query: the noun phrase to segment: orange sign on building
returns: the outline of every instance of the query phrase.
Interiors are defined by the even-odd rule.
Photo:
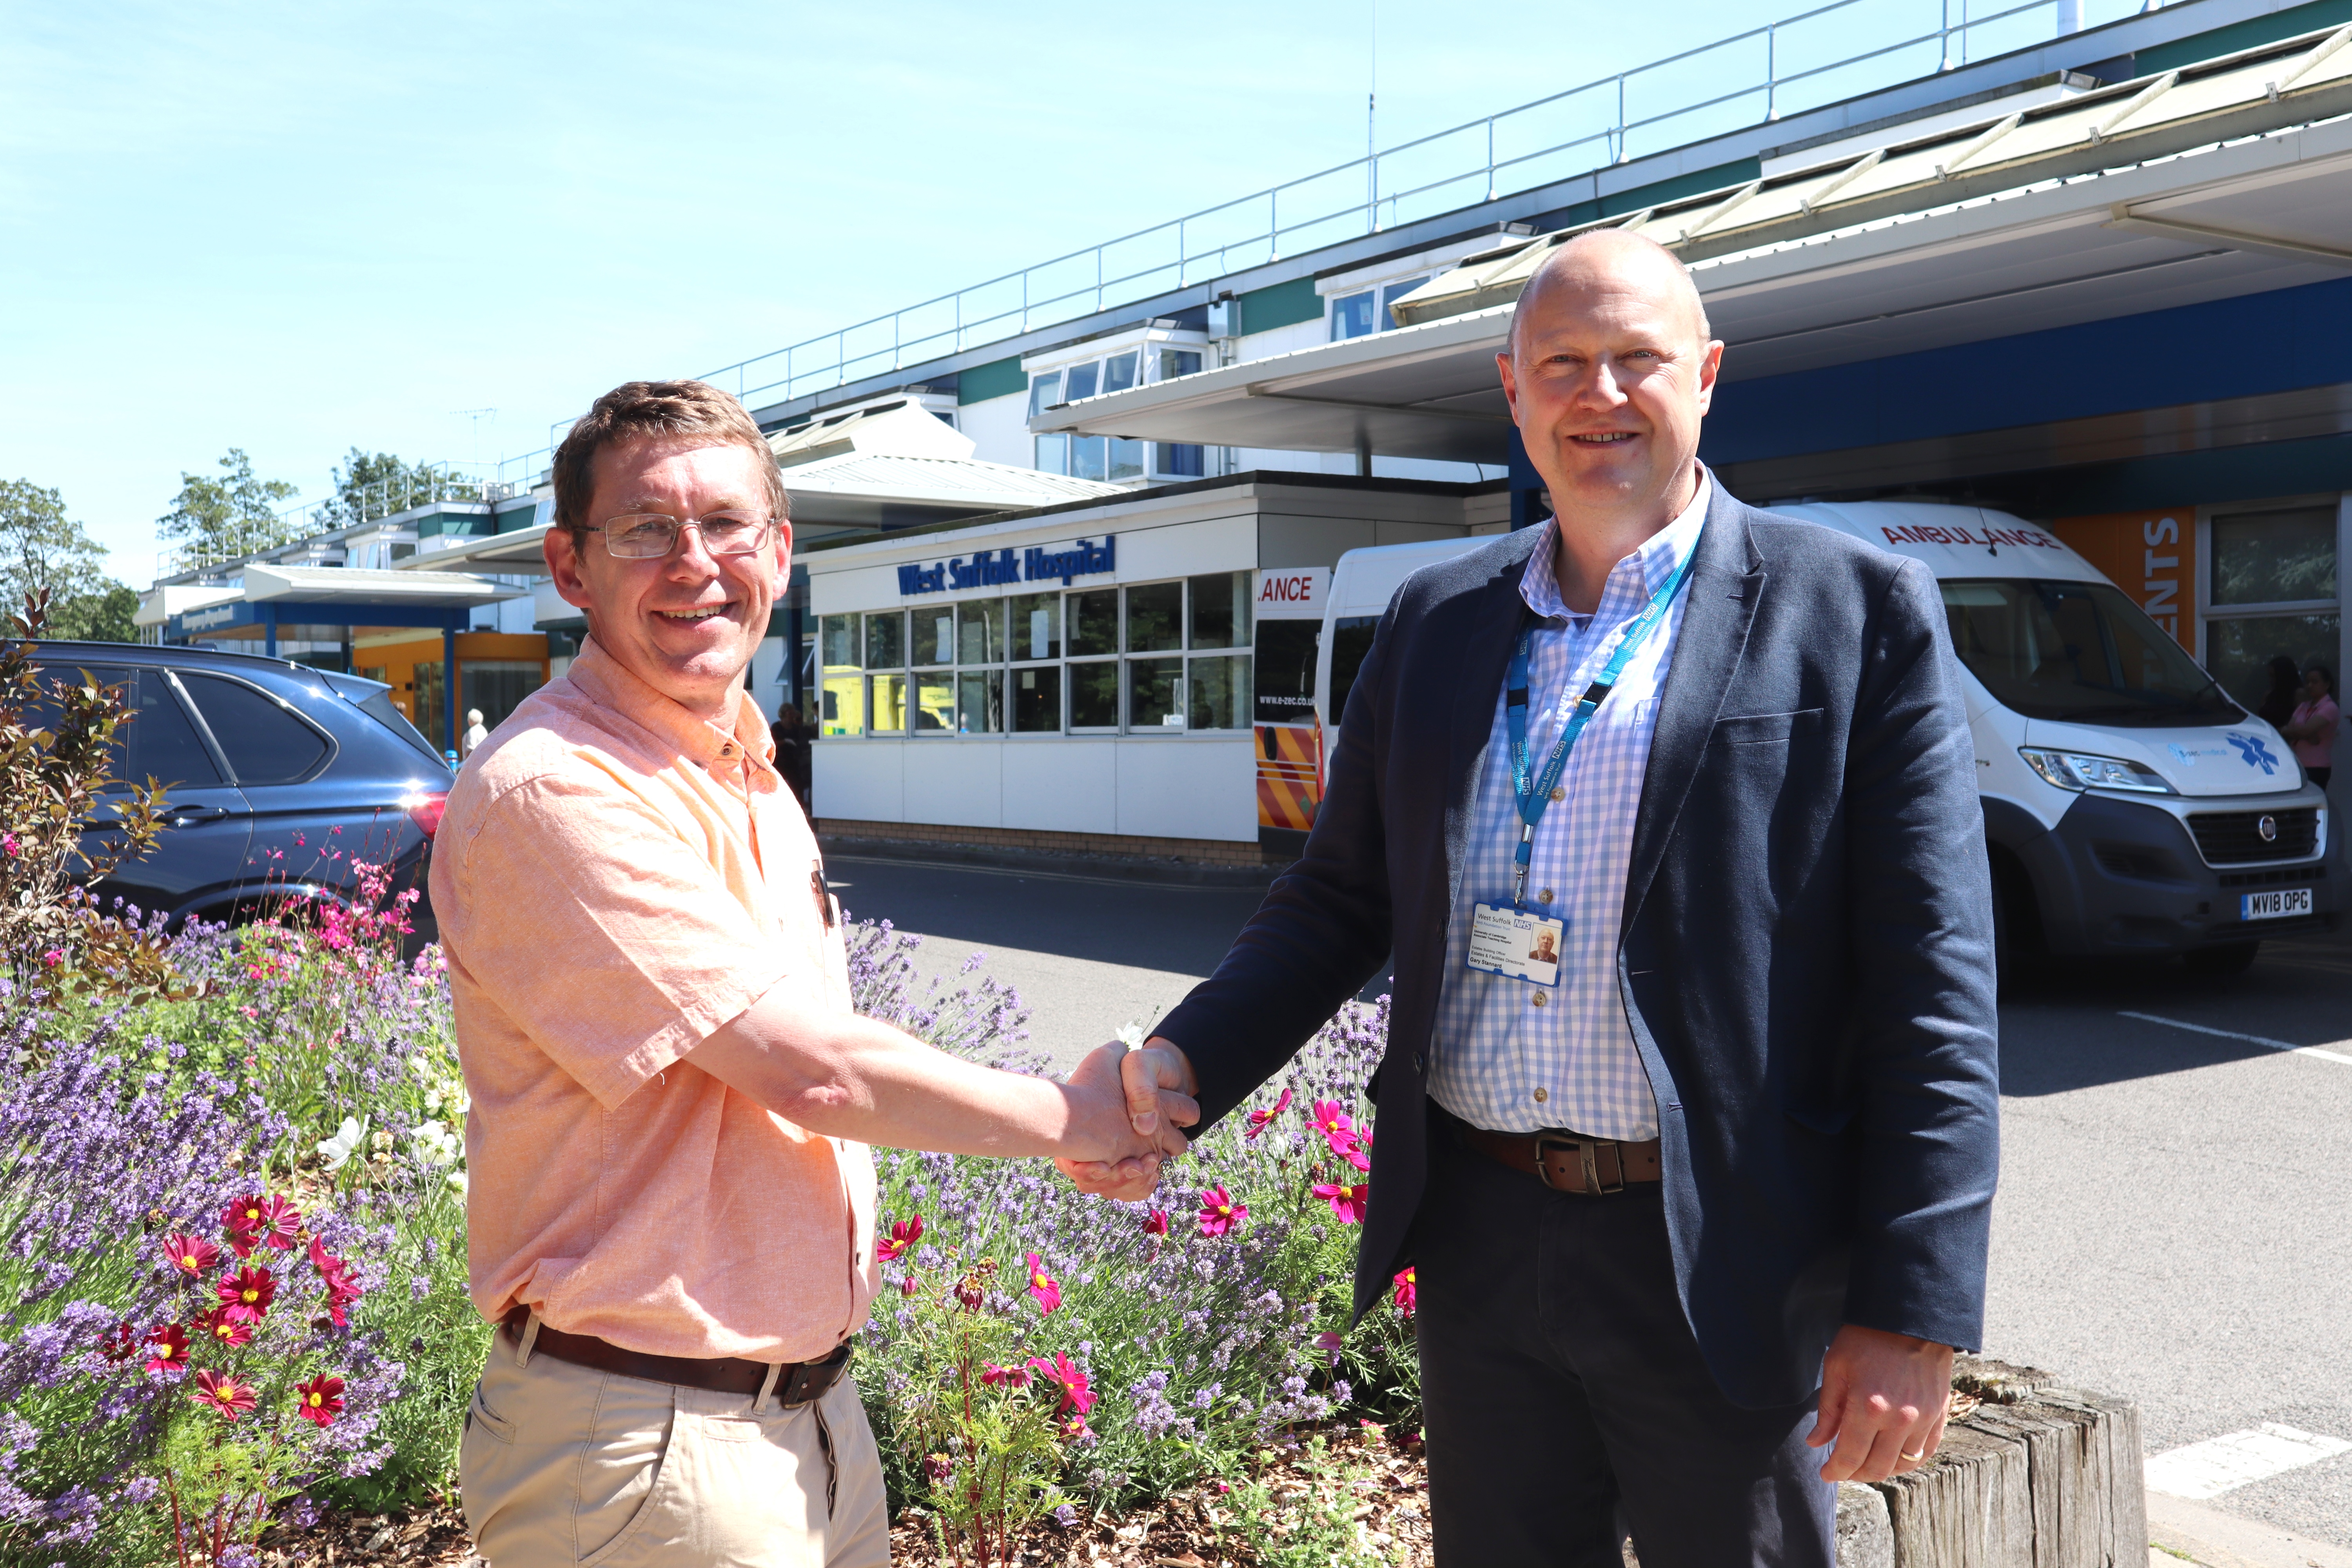
[[[2192,506],[2171,509],[2055,520],[2051,531],[2126,592],[2193,657],[2196,651],[2196,511]]]

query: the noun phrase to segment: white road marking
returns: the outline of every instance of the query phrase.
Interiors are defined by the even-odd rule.
[[[2350,1451],[2352,1442],[2302,1431],[2271,1422],[2256,1428],[2214,1437],[2160,1454],[2146,1461],[2146,1485],[2151,1489],[2184,1499],[2202,1500]]]
[[[2344,1065],[2352,1065],[2352,1056],[2317,1047],[2299,1047],[2291,1043],[2249,1034],[2215,1028],[2133,1011],[2120,1011],[2118,1016],[2161,1025],[2177,1029],[2255,1044],[2275,1051],[2304,1055]]]

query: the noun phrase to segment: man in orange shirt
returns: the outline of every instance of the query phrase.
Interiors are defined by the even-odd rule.
[[[531,696],[469,759],[452,789],[431,873],[468,1088],[469,1272],[475,1305],[499,1328],[470,1410],[460,1461],[465,1505],[479,1552],[497,1568],[567,1564],[887,1564],[887,1524],[878,1453],[844,1364],[876,1285],[872,1142],[971,1154],[1113,1160],[1147,1184],[1157,1156],[1130,1129],[1109,1047],[1062,1084],[977,1068],[851,1011],[839,918],[808,823],[774,768],[768,726],[742,681],[789,570],[787,498],[769,447],[739,403],[691,382],[625,384],[599,399],[555,455],[556,519],[544,554],[561,595],[585,611],[590,635],[567,674]]]

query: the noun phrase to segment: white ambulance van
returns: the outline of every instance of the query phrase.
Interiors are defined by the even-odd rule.
[[[2242,971],[2267,935],[2331,929],[2342,901],[2342,875],[2331,872],[2326,801],[2273,729],[2239,706],[2126,595],[2051,532],[1999,511],[1924,502],[1808,503],[1773,508],[1926,563],[1937,577],[1963,675],[2004,954],[2183,956],[2193,969],[2222,974]],[[1316,695],[1327,757],[1349,689],[1390,597],[1413,570],[1491,542],[1490,537],[1351,551],[1334,568],[1318,648]]]

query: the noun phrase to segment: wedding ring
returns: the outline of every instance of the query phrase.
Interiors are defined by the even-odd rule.
[[[1912,1462],[1923,1462],[1926,1457],[1925,1450],[1918,1452],[1905,1452],[1901,1454],[1901,1458],[1906,1461]]]

